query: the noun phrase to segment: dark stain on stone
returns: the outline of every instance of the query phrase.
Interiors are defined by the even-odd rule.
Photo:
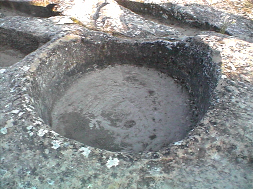
[[[148,137],[152,140],[156,138],[157,136],[154,134]]]
[[[92,120],[92,115],[83,116],[83,115],[77,112],[71,112],[62,115],[59,120],[61,125],[56,127],[60,130],[56,132],[58,132],[66,137],[79,141],[83,143],[91,146],[100,148],[102,147],[109,150],[113,151],[117,151],[121,150],[118,143],[117,145],[114,141],[116,139],[114,138],[113,133],[111,133],[98,125],[91,126],[90,124],[91,118]],[[59,128],[64,126],[64,133],[60,133],[63,131]]]
[[[199,148],[198,158],[200,159],[204,158],[206,153],[206,149],[204,148]]]
[[[125,122],[124,127],[129,128],[131,128],[136,125],[136,122],[133,120],[129,120]]]
[[[148,92],[150,96],[154,96],[155,92],[156,91],[150,90]]]

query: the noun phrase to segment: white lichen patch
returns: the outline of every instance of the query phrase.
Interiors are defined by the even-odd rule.
[[[60,147],[61,141],[57,140],[54,140],[51,142],[52,146],[53,149],[58,149]]]
[[[33,128],[33,126],[29,126],[28,125],[27,130],[32,130]]]
[[[151,175],[157,175],[161,174],[161,168],[158,167],[154,167],[149,171]]]
[[[219,161],[221,157],[220,156],[218,153],[216,153],[212,155],[211,158],[212,159],[218,161]]]
[[[8,128],[12,127],[13,125],[13,121],[15,120],[11,119],[7,121],[5,127]]]
[[[87,188],[93,188],[93,184],[88,184]]]
[[[119,163],[119,160],[116,158],[114,158],[110,157],[107,162],[106,165],[109,169],[110,168],[114,166],[116,167]]]
[[[27,111],[32,112],[33,110],[29,108],[26,108]]]
[[[91,151],[87,146],[87,148],[83,147],[82,146],[79,150],[82,154],[83,155],[84,155],[87,159]]]
[[[12,110],[11,113],[16,114],[17,114],[21,111],[17,110]]]
[[[175,145],[182,145],[183,141],[178,141],[173,144]]]
[[[49,132],[55,136],[59,136],[59,134],[58,133],[54,131],[51,131]]]
[[[21,112],[17,115],[20,117],[25,113],[23,112]]]
[[[34,133],[32,132],[33,126],[30,126],[26,127],[28,131],[29,136],[33,136]]]
[[[32,124],[37,125],[41,125],[42,123],[42,121],[37,120]]]
[[[54,185],[54,181],[53,180],[49,180],[46,182],[50,185]]]
[[[47,132],[48,134],[48,130],[42,129],[41,128],[38,132],[38,136],[43,137]]]
[[[27,71],[31,68],[27,66],[23,66],[21,69],[24,71]]]
[[[33,132],[28,132],[29,134],[29,136],[33,136]]]
[[[8,131],[6,127],[2,128],[1,127],[0,132],[3,134],[7,134]]]
[[[49,154],[49,149],[45,149],[45,154]]]
[[[0,69],[0,74],[4,73],[6,70],[7,69]]]

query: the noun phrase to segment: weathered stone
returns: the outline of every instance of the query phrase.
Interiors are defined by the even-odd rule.
[[[116,0],[118,3],[135,12],[150,14],[157,17],[164,19],[164,20],[173,18],[190,25],[199,28],[216,31],[239,37],[245,40],[252,42],[253,34],[253,21],[249,19],[246,19],[242,17],[226,13],[213,9],[211,6],[205,5],[185,3],[179,5],[172,3],[166,3],[154,2],[146,1],[124,0]]]
[[[253,106],[252,75],[253,45],[239,37],[230,36],[210,31],[200,31],[197,37],[173,38],[170,34],[165,38],[156,31],[152,31],[155,27],[140,30],[134,27],[127,35],[117,37],[98,31],[92,31],[78,24],[57,24],[52,20],[60,18],[43,18],[5,17],[0,20],[1,45],[7,43],[12,48],[29,46],[31,50],[24,49],[28,55],[16,64],[0,69],[0,135],[1,140],[0,157],[0,173],[1,177],[0,188],[154,188],[253,188],[252,161]],[[134,154],[122,152],[113,152],[88,146],[58,134],[50,126],[52,108],[56,102],[77,79],[93,70],[102,70],[112,64],[129,64],[149,67],[168,74],[189,90],[192,100],[196,105],[195,110],[196,116],[193,128],[185,138],[174,143],[166,145],[159,150]],[[136,126],[133,121],[128,121],[125,126],[132,128]],[[143,35],[136,35],[136,38],[130,38],[134,33],[140,31]],[[137,16],[129,17],[136,23]],[[151,90],[148,95],[155,96]],[[157,136],[151,135],[149,139],[153,139]],[[220,71],[222,77],[218,81]],[[144,30],[149,32],[144,36]],[[134,82],[136,78],[129,79]]]

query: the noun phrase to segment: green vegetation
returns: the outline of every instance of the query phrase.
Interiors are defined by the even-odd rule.
[[[235,23],[235,20],[230,19],[230,18],[228,15],[224,17],[223,22],[220,28],[220,33],[225,34],[225,33],[227,29],[231,24]]]

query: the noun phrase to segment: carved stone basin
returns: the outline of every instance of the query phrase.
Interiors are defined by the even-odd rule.
[[[12,65],[21,60],[28,54],[34,51],[39,47],[40,44],[39,39],[30,34],[21,32],[14,30],[1,28],[0,31],[0,67],[7,67]]]
[[[203,116],[209,107],[212,94],[217,82],[217,71],[210,57],[211,52],[208,46],[195,38],[189,38],[185,41],[178,42],[160,41],[141,41],[121,40],[113,38],[107,38],[98,32],[96,35],[85,37],[68,35],[52,43],[43,53],[39,54],[30,69],[33,79],[30,93],[34,100],[37,111],[44,121],[48,124],[58,133],[68,138],[77,140],[89,146],[116,152],[126,152],[135,153],[151,151],[158,151],[166,147],[171,143],[182,140]]]

